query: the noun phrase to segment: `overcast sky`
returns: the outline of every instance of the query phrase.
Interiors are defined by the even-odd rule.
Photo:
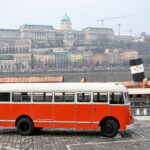
[[[139,34],[141,32],[145,32],[150,34],[150,0],[73,0],[16,0],[0,0],[0,29],[18,29],[20,25],[25,24],[38,24],[51,25],[58,30],[60,27],[60,21],[65,12],[70,16],[72,24],[72,28],[75,29],[80,30],[84,28],[89,26],[94,27],[101,27],[101,23],[96,21],[97,20],[103,18],[107,18],[123,16],[130,16],[127,17],[109,20],[104,21],[104,27],[113,28],[116,34],[118,34],[118,29],[117,24],[121,23],[121,34],[129,35],[129,30],[133,30],[132,34],[135,35]]]

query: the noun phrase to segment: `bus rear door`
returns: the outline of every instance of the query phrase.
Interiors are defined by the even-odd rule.
[[[33,98],[32,111],[32,115],[33,119],[35,122],[35,126],[38,127],[53,127],[53,102],[52,104],[53,93],[47,92],[42,92],[40,93],[37,92],[33,93]]]
[[[54,128],[75,128],[75,93],[67,93],[63,92],[61,93],[55,93],[54,99],[53,112],[54,118],[53,122],[54,124]]]
[[[90,92],[88,93],[77,93],[77,97],[76,110],[76,128],[79,129],[91,129],[92,125],[92,113],[91,98],[91,94]]]

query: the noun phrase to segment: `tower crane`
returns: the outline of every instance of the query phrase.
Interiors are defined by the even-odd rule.
[[[118,29],[118,34],[120,38],[120,29],[121,23],[119,23],[118,25],[117,23]]]
[[[105,20],[109,20],[118,19],[129,17],[134,16],[132,15],[128,15],[126,16],[122,16],[114,17],[106,18],[102,18],[98,20],[97,21],[97,22],[101,22],[101,26],[103,29],[104,22]]]

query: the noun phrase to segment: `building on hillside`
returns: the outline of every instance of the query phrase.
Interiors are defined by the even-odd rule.
[[[105,56],[102,54],[96,54],[98,55],[93,55],[92,58],[91,62],[94,66],[98,66],[103,64],[105,60]]]
[[[114,65],[123,63],[122,56],[123,50],[121,49],[110,49],[106,48],[104,52],[105,60],[106,62],[110,64],[114,64]]]
[[[18,30],[8,29],[0,29],[0,40],[19,40],[17,39],[24,40],[33,40],[38,41],[61,40],[71,39],[74,40],[78,39],[91,40],[95,40],[110,39],[110,40],[114,39],[114,31],[110,28],[101,28],[89,27],[85,28],[82,30],[74,30],[73,31],[70,17],[66,14],[62,17],[60,25],[61,26],[59,30],[55,29],[53,26],[49,25],[39,25],[25,24],[20,26]]]
[[[0,54],[0,71],[5,72],[25,72],[31,70],[31,54],[19,54],[7,55],[8,54],[4,55],[3,56],[2,58]]]
[[[84,32],[85,38],[85,39],[92,40],[114,40],[114,31],[110,28],[100,28],[90,27],[86,27],[88,28],[84,28],[82,31]]]
[[[132,42],[133,38],[132,36],[121,35],[119,36],[115,36],[115,40],[117,41],[124,42]]]
[[[42,54],[34,54],[33,56],[34,70],[38,71],[39,70],[46,70],[52,68],[56,68],[54,67],[55,65],[55,55],[52,53],[42,53],[44,54],[40,53]]]
[[[34,25],[26,24],[21,26],[20,26],[19,30],[20,34],[20,39],[35,40],[54,40],[56,38],[55,35],[55,30],[52,26],[44,25]]]
[[[11,29],[0,29],[0,40],[16,40],[20,39],[20,34],[19,30]]]
[[[150,35],[149,35],[144,32],[143,31],[140,35],[135,37],[133,41],[134,42],[150,42]]]
[[[134,50],[123,50],[122,48],[114,49],[110,49],[106,48],[104,52],[105,60],[107,63],[112,64],[120,64],[129,62],[129,60],[138,58],[139,56],[138,52]]]
[[[140,58],[139,57],[138,51],[134,50],[126,50],[122,53],[122,57],[125,62],[129,62],[129,60]]]
[[[29,40],[9,40],[3,41],[5,40],[0,40],[0,55],[7,54],[15,54],[30,53],[31,51],[31,41]]]

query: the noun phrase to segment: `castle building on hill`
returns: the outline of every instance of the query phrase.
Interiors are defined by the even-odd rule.
[[[39,41],[48,40],[64,40],[69,39],[76,40],[74,39],[91,40],[107,39],[111,40],[114,39],[114,31],[110,28],[103,28],[87,27],[79,31],[78,30],[74,30],[73,31],[70,17],[66,14],[62,17],[60,25],[62,25],[61,26],[60,30],[55,29],[53,26],[49,25],[33,25],[29,24],[21,25],[18,30],[8,29],[0,29],[0,40],[41,40]]]

